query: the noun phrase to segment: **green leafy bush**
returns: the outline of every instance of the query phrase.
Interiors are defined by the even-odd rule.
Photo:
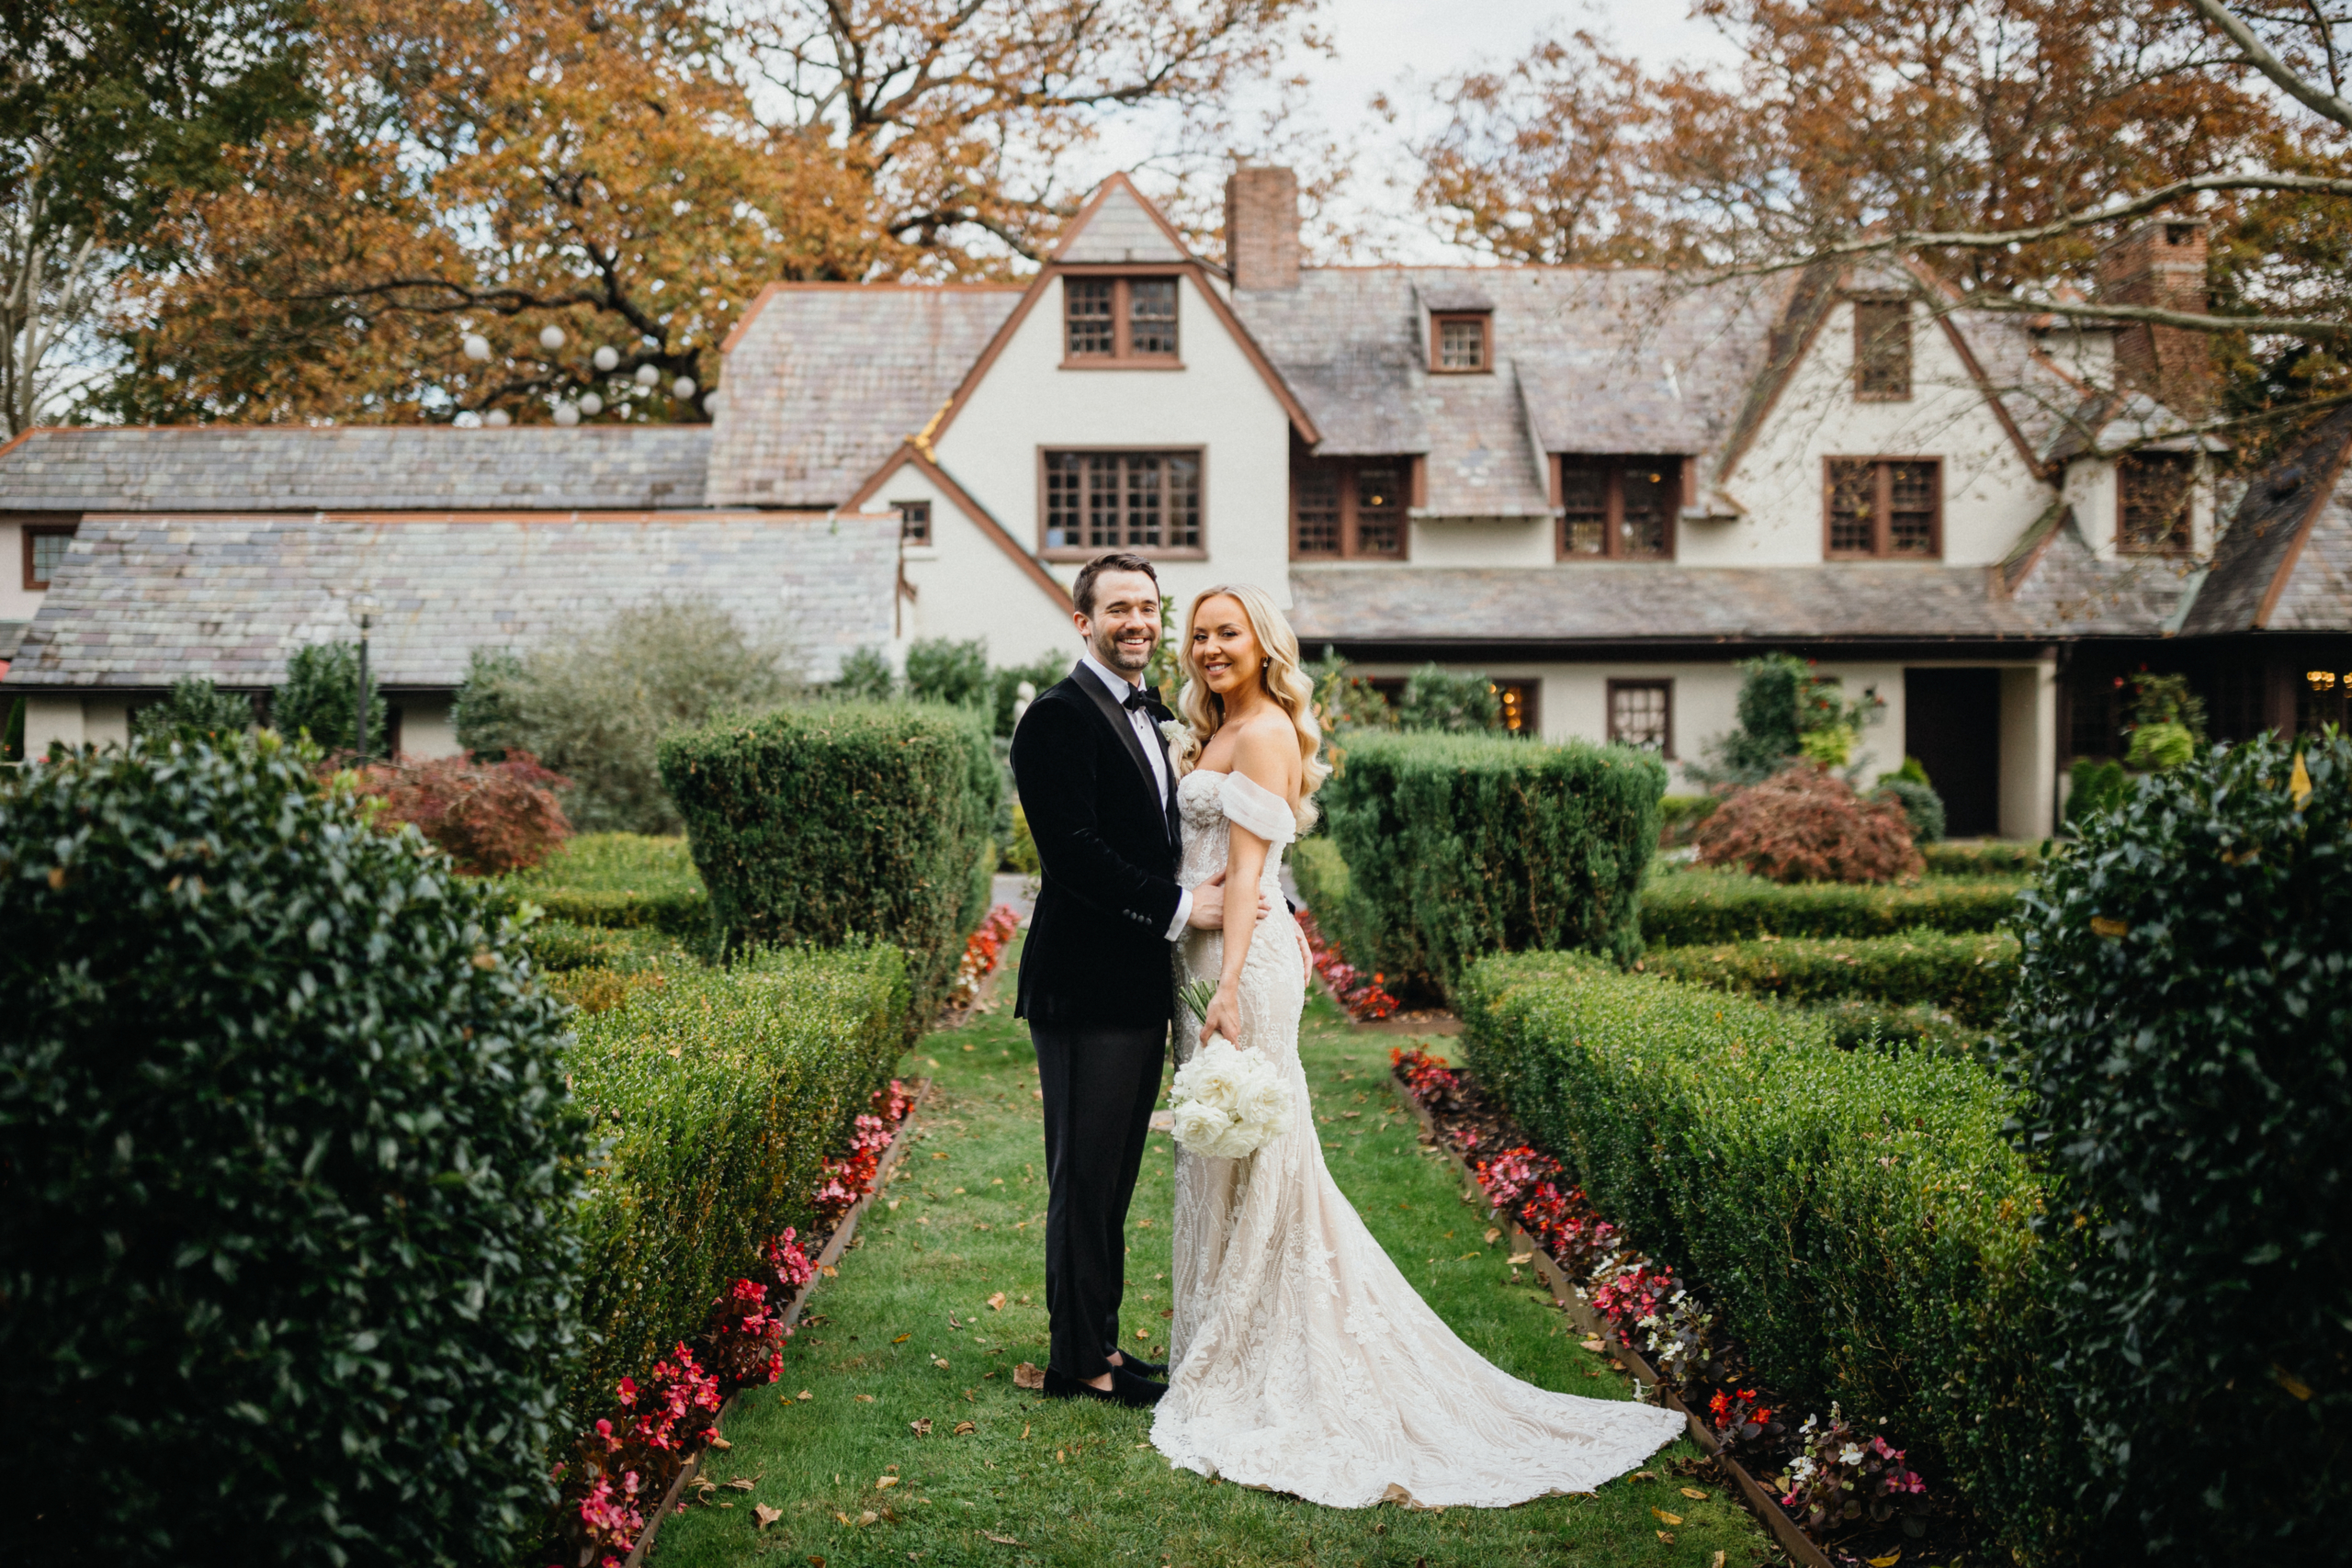
[[[1687,844],[1698,829],[1720,804],[1720,797],[1713,795],[1667,795],[1661,801],[1661,845],[1677,846]]]
[[[1858,1425],[1881,1419],[1923,1471],[1951,1479],[2023,1561],[2061,1551],[2069,1428],[2048,1393],[2045,1360],[2052,1285],[2044,1248],[2031,1229],[2043,1190],[2001,1131],[2016,1102],[1977,1065],[1919,1054],[1854,1054],[1833,1049],[1818,1019],[1707,989],[1613,972],[1587,959],[1533,954],[1491,958],[1470,967],[1456,990],[1467,1064],[1635,1244],[1692,1276],[1770,1385],[1824,1415],[1834,1399]]]
[[[1656,758],[1634,750],[1479,737],[1366,733],[1352,740],[1342,767],[1319,793],[1329,819],[1329,835],[1349,872],[1343,911],[1335,919],[1317,911],[1355,967],[1388,976],[1387,986],[1448,986],[1464,964],[1490,952],[1583,948],[1629,962],[1639,952],[1638,892],[1657,845],[1667,770]]]
[[[1010,738],[1015,726],[1015,705],[1022,700],[1019,688],[1024,682],[1032,687],[1031,699],[1065,677],[1076,662],[1075,657],[1047,653],[1025,665],[998,668],[991,672],[993,711],[992,717],[993,733],[1000,738]]]
[[[1644,971],[1670,978],[1807,1005],[1860,997],[1899,1008],[1926,1003],[1965,1023],[1990,1024],[2007,1006],[2018,974],[2018,942],[2003,933],[1952,934],[1924,928],[1880,938],[1782,939],[1647,950],[1641,964]]]
[[[896,686],[896,680],[886,654],[879,648],[865,647],[854,650],[842,660],[838,675],[830,691],[834,696],[850,700],[881,702],[890,700]]]
[[[1336,736],[1340,731],[1359,728],[1393,729],[1398,727],[1398,714],[1385,694],[1367,678],[1355,673],[1353,668],[1328,644],[1321,658],[1306,668],[1315,685],[1315,705],[1318,722],[1327,737]]]
[[[2318,1562],[2340,1556],[2340,1514],[2352,1498],[2352,1192],[2345,1129],[2352,1124],[2352,742],[2336,734],[2303,745],[2308,783],[2299,791],[2294,751],[2267,735],[2141,781],[2120,808],[2089,818],[2079,840],[2023,898],[2014,924],[2023,942],[2021,983],[2007,1024],[2027,1102],[2021,1126],[2062,1181],[2053,1224],[2080,1245],[2054,1379],[2078,1404],[2112,1521],[2146,1551],[2183,1562]]]
[[[306,735],[323,753],[356,751],[359,669],[358,646],[348,642],[303,647],[289,656],[284,680],[273,696],[270,725],[289,740]],[[371,672],[368,693],[368,750],[374,757],[385,753],[387,712],[379,685]]]
[[[348,797],[322,795],[306,750],[242,734],[195,746],[153,740],[38,766],[0,789],[0,1395],[7,1461],[42,1493],[11,1540],[20,1561],[496,1562],[551,1498],[546,1470],[565,1363],[578,1349],[577,1235],[567,1224],[587,1145],[585,1123],[566,1094],[560,1007],[532,987],[516,932],[492,914],[490,887],[458,877],[417,836],[370,831]]]
[[[988,664],[985,638],[962,641],[934,638],[917,640],[908,648],[905,669],[906,694],[914,699],[957,706],[993,706],[994,691]]]
[[[526,749],[521,728],[524,718],[523,690],[526,666],[512,650],[478,648],[469,650],[468,670],[453,697],[452,720],[460,748],[484,762],[503,761],[509,749]]]
[[[1736,702],[1736,727],[1706,744],[1706,762],[1688,770],[1705,784],[1747,785],[1761,783],[1802,758],[1822,768],[1844,766],[1861,730],[1883,716],[1884,705],[1872,689],[1849,703],[1836,682],[1819,678],[1810,661],[1780,651],[1738,662],[1744,678]]]
[[[579,835],[568,840],[537,866],[507,877],[506,886],[555,919],[588,927],[650,930],[689,939],[707,935],[711,923],[709,900],[684,837],[602,833]]]
[[[1896,776],[1882,778],[1871,794],[1889,797],[1897,804],[1906,818],[1915,847],[1922,848],[1944,839],[1947,827],[1946,808],[1939,795],[1927,784]]]
[[[1939,879],[1889,886],[1822,883],[1782,885],[1732,871],[1684,870],[1655,877],[1642,892],[1639,912],[1644,941],[1654,945],[1675,946],[1737,941],[1767,935],[1792,937],[1864,937],[1891,935],[1920,925],[1949,932],[1988,931],[2011,917],[2022,884],[2016,880],[1972,882]]]
[[[252,699],[243,693],[223,693],[209,679],[191,677],[176,682],[164,700],[138,707],[132,712],[130,729],[133,737],[167,739],[179,734],[191,739],[232,736],[253,727],[256,721]],[[344,743],[348,745],[349,730],[346,725]]]
[[[1396,712],[1398,728],[1411,731],[1459,734],[1479,733],[1498,729],[1501,722],[1500,698],[1485,672],[1450,671],[1433,661],[1414,671],[1408,679]]]
[[[895,948],[877,946],[754,953],[727,971],[685,964],[663,969],[659,983],[627,986],[615,1005],[576,1018],[577,1042],[566,1058],[575,1094],[612,1141],[593,1173],[574,1226],[584,1246],[584,1320],[596,1338],[574,1365],[571,1393],[576,1410],[606,1407],[619,1377],[638,1374],[702,1324],[712,1298],[752,1266],[761,1247],[786,1225],[808,1229],[823,1157],[844,1142],[850,1123],[905,1046],[910,999],[904,960]]]
[[[2042,863],[2042,844],[2037,841],[1995,841],[1925,844],[1919,846],[1927,872],[1930,874],[1983,878],[2006,875],[2024,876],[2031,874]]]
[[[717,930],[728,947],[809,943],[835,947],[860,937],[895,943],[906,949],[918,1023],[927,1022],[948,990],[967,938],[986,914],[995,861],[989,833],[1001,787],[999,770],[978,716],[927,705],[838,703],[779,711],[756,720],[718,725],[662,743],[662,773],[688,823],[694,860],[709,891]]]

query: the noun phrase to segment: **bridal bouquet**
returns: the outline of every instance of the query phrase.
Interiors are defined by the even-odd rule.
[[[1284,1129],[1292,1112],[1291,1089],[1273,1061],[1261,1052],[1242,1050],[1215,1034],[1175,1074],[1171,1097],[1173,1136],[1180,1146],[1199,1156],[1234,1159],[1253,1154]],[[1183,987],[1182,995],[1195,1017],[1204,1016],[1216,989],[1213,986],[1197,980]]]

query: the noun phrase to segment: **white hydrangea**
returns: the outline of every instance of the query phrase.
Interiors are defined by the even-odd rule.
[[[1199,1156],[1234,1159],[1248,1156],[1285,1130],[1293,1111],[1292,1089],[1272,1060],[1261,1053],[1242,1051],[1220,1036],[1214,1036],[1176,1073],[1171,1096],[1173,1137],[1185,1150]]]

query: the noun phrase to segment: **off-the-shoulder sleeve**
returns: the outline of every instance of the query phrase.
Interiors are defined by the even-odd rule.
[[[1220,806],[1225,815],[1233,822],[1275,845],[1288,844],[1295,839],[1296,822],[1290,807],[1280,797],[1237,771],[1225,775],[1219,789]]]

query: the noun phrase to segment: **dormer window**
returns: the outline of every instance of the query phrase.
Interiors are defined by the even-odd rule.
[[[2194,460],[2192,454],[2170,452],[2130,452],[2118,459],[2118,513],[2117,549],[2122,554],[2175,555],[2189,553],[2192,547],[2190,503],[2193,491]]]
[[[1912,395],[1912,345],[1910,301],[1903,298],[1864,299],[1853,301],[1855,385],[1858,398],[1864,400],[1908,400]]]
[[[1431,371],[1438,373],[1474,373],[1489,371],[1492,367],[1491,318],[1488,312],[1451,312],[1431,314]]]
[[[1066,367],[1169,366],[1174,364],[1179,351],[1178,281],[1174,276],[1125,278],[1066,276],[1063,281],[1066,318]]]

